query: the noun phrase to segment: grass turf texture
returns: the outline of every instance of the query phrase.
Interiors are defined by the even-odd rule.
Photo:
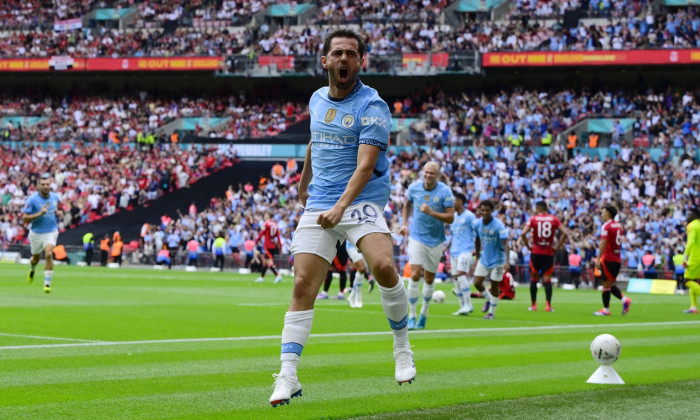
[[[365,284],[364,309],[350,309],[345,301],[318,301],[313,329],[301,361],[299,373],[304,396],[292,399],[291,405],[273,408],[269,404],[273,373],[278,372],[281,325],[291,296],[291,277],[274,286],[270,275],[262,285],[253,282],[257,276],[223,273],[65,267],[56,267],[52,294],[44,295],[41,269],[31,285],[26,283],[27,266],[2,264],[0,268],[0,418],[370,418],[693,418],[698,411],[700,318],[680,313],[689,305],[687,296],[630,295],[634,300],[630,313],[622,318],[620,302],[613,298],[611,317],[593,317],[592,312],[600,308],[600,292],[554,290],[555,313],[528,312],[529,291],[519,287],[515,301],[501,301],[494,321],[483,320],[478,309],[484,300],[474,299],[477,311],[467,318],[449,315],[458,307],[449,285],[438,285],[448,296],[445,304],[432,304],[426,331],[410,332],[418,374],[415,383],[399,387],[393,379],[392,337],[376,291],[369,295]],[[589,352],[590,341],[600,333],[613,333],[622,343],[622,357],[614,366],[625,382],[625,386],[592,385],[585,382],[597,367]],[[330,290],[337,292],[337,279]]]

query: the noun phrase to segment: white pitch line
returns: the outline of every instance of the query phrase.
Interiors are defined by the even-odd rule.
[[[0,336],[27,338],[43,339],[47,340],[66,341],[87,342],[92,343],[97,342],[101,342],[103,341],[97,340],[76,339],[72,338],[50,337],[46,336],[24,335],[18,334],[0,333]]]
[[[246,341],[276,339],[280,339],[281,335],[269,335],[265,336],[229,337],[201,338],[148,340],[113,342],[98,341],[75,343],[7,346],[0,346],[0,350],[32,349],[45,348],[80,347],[111,346],[117,346],[151,344],[163,344],[197,342],[240,341]],[[414,334],[470,333],[509,331],[538,331],[577,328],[595,328],[660,326],[675,325],[693,325],[700,324],[700,321],[674,321],[670,322],[629,323],[609,324],[594,324],[574,325],[570,324],[530,327],[477,328],[459,329],[425,330],[410,332]],[[339,333],[311,334],[309,338],[324,338],[370,336],[393,334],[390,330],[379,332],[353,332]]]

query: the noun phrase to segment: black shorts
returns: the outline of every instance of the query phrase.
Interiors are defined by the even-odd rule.
[[[279,248],[266,248],[265,251],[266,254],[269,259],[273,259],[273,257],[279,255],[280,253]]]
[[[349,258],[349,256],[345,245],[345,241],[339,247],[338,245],[337,250],[336,257],[341,267],[342,266],[346,266],[348,262]]]
[[[614,262],[602,261],[601,266],[603,278],[611,282],[615,282],[621,268],[621,262]]]
[[[554,271],[554,256],[552,255],[531,254],[530,259],[530,265],[531,273],[551,276]]]

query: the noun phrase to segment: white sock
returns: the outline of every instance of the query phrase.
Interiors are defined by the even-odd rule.
[[[284,320],[284,327],[282,333],[282,340],[280,361],[282,361],[281,373],[291,373],[296,375],[297,368],[303,348],[310,334],[314,313],[314,309],[303,311],[286,312]]]
[[[53,274],[53,271],[51,270],[49,271],[44,271],[44,284],[46,287],[50,287],[51,285],[52,278]]]
[[[492,296],[490,300],[490,304],[489,313],[494,314],[495,316],[495,312],[497,305],[498,307],[499,299],[498,297],[494,297]]]
[[[416,318],[417,307],[417,303],[420,295],[420,281],[409,280],[407,292],[408,299],[410,310],[410,318]]]
[[[429,307],[429,305],[432,298],[433,293],[435,289],[435,283],[429,284],[424,282],[423,289],[423,303],[421,309],[421,315],[427,318]]]
[[[394,334],[394,348],[410,346],[408,339],[408,328],[407,330],[408,317],[407,292],[402,281],[399,281],[397,285],[392,288],[387,288],[377,285],[379,289],[383,308],[388,320]]]
[[[457,278],[458,282],[458,287],[463,295],[462,308],[471,308],[472,306],[471,302],[470,287],[470,283],[468,277],[465,275],[461,275]]]
[[[361,276],[356,276],[355,280],[353,284],[353,288],[355,292],[355,297],[360,297],[361,299],[363,281]]]
[[[485,288],[484,291],[481,291],[482,296],[484,296],[484,298],[488,299],[490,303],[493,299],[493,297],[488,288]]]

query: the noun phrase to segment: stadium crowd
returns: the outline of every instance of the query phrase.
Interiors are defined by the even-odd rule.
[[[415,117],[416,121],[411,124],[409,142],[421,141],[431,145],[461,145],[466,140],[491,144],[499,143],[499,139],[511,140],[516,137],[521,144],[538,145],[549,136],[553,137],[585,118],[607,118],[613,120],[613,131],[604,134],[610,136],[614,147],[620,147],[615,143],[627,137],[655,147],[692,148],[697,147],[700,136],[700,91],[676,91],[656,92],[650,89],[645,92],[605,89],[595,90],[585,86],[579,91],[569,89],[561,91],[529,90],[519,88],[490,94],[482,91],[446,93],[436,84],[392,103],[394,116]],[[626,132],[620,121],[623,117],[635,120]],[[577,139],[579,147],[587,144],[589,139]]]
[[[22,209],[27,198],[35,191],[36,181],[41,174],[47,172],[54,176],[53,191],[59,194],[65,217],[58,222],[60,230],[66,229],[145,204],[149,201],[176,189],[188,187],[209,174],[234,164],[235,156],[227,155],[216,149],[202,149],[161,146],[148,151],[126,145],[112,148],[101,144],[76,142],[62,144],[59,148],[28,145],[17,150],[6,145],[0,145],[0,242],[11,243],[22,243],[27,241],[27,232],[21,220]]]
[[[630,92],[602,90],[530,91],[518,88],[508,92],[447,94],[434,84],[422,91],[390,102],[395,117],[413,117],[418,119],[411,125],[412,139],[423,139],[431,151],[427,154],[394,156],[393,174],[397,185],[404,186],[428,156],[445,163],[444,169],[451,185],[463,187],[469,198],[479,191],[477,199],[525,196],[535,198],[544,196],[554,187],[552,207],[562,212],[562,220],[586,227],[577,243],[594,244],[595,226],[591,187],[598,188],[604,198],[615,198],[627,204],[622,213],[642,238],[642,230],[669,206],[669,200],[681,206],[697,188],[698,165],[684,155],[694,153],[700,137],[700,91]],[[30,172],[23,175],[17,169],[22,161],[33,160],[35,165],[51,161],[53,173],[63,164],[65,194],[78,199],[65,226],[89,219],[90,214],[101,216],[149,197],[158,184],[161,171],[171,176],[181,185],[197,179],[223,163],[218,161],[206,163],[211,157],[203,152],[198,155],[179,150],[183,155],[168,163],[159,147],[151,152],[78,143],[78,148],[15,150],[7,149],[4,168],[16,168],[2,171],[0,192],[5,194],[5,218],[17,211],[22,197],[9,201],[18,190],[25,194],[31,186]],[[53,102],[35,104],[28,100],[6,99],[3,109],[40,115],[62,115],[71,122],[65,136],[73,136],[80,123],[135,109],[161,116],[156,125],[165,122],[164,112],[191,114],[207,109],[223,110],[241,117],[208,134],[233,139],[261,134],[272,135],[283,130],[287,123],[303,114],[301,105],[290,102],[254,105],[247,104],[244,95],[210,102],[203,100],[152,102],[131,98],[135,103],[120,101],[115,112],[101,113],[111,107],[97,100],[77,103],[90,104],[78,118],[73,102]],[[629,128],[633,138],[647,138],[651,146],[663,148],[660,160],[654,163],[639,150],[630,148],[624,130],[612,133],[613,146],[621,158],[606,162],[580,155],[567,155],[549,164],[523,149],[512,148],[508,140],[522,136],[524,145],[539,145],[544,136],[559,133],[586,116],[612,118],[633,117],[636,122]],[[268,176],[263,188],[250,186],[229,190],[227,198],[207,211],[199,220],[225,217],[229,236],[232,229],[254,236],[256,220],[252,216],[270,208],[284,207],[277,214],[287,238],[298,214],[293,182]],[[102,161],[101,176],[88,178],[82,159],[65,159],[71,153]],[[527,205],[505,212],[514,233],[529,211]],[[669,247],[677,239],[669,229],[679,215],[670,214],[662,224],[663,232],[654,227],[654,233],[669,239]],[[613,184],[599,168],[613,164],[629,173],[619,173]],[[387,215],[391,219],[398,218],[402,191],[398,188]],[[451,148],[465,144],[477,145],[477,153],[465,155],[453,153]],[[125,180],[118,176],[113,183],[110,176],[121,162],[128,162]],[[484,144],[497,145],[500,156],[485,157]],[[206,226],[208,239],[222,230]],[[86,211],[88,195],[99,202],[88,207],[95,212]],[[250,216],[236,217],[242,207]],[[193,235],[201,228],[195,219]],[[577,146],[587,146],[582,138]]]
[[[426,1],[422,2],[321,2],[317,18],[309,25],[272,27],[267,23],[244,29],[221,26],[214,27],[181,25],[173,32],[158,28],[135,27],[120,29],[102,27],[95,31],[84,28],[67,31],[56,31],[34,26],[22,31],[14,31],[12,21],[55,18],[54,14],[33,16],[22,12],[33,9],[20,7],[0,12],[6,19],[0,21],[0,57],[43,57],[61,55],[80,57],[168,56],[289,55],[317,55],[321,49],[323,36],[337,22],[359,24],[365,34],[369,53],[375,55],[412,53],[476,51],[481,52],[517,50],[522,51],[616,50],[646,48],[687,48],[700,46],[700,14],[695,6],[652,12],[643,1],[609,1],[589,2],[596,11],[613,11],[605,23],[580,21],[578,25],[566,29],[559,20],[542,20],[578,4],[575,0],[566,2],[520,1],[510,16],[521,18],[497,21],[466,19],[460,28],[437,23],[436,17],[446,5],[444,1]],[[146,1],[137,4],[143,19],[180,19],[184,4],[200,17],[216,15],[228,16],[237,2],[168,2]],[[65,16],[80,15],[92,2],[69,1]],[[251,12],[267,6],[268,1],[245,3]],[[201,3],[203,10],[194,7]]]
[[[234,139],[275,135],[291,125],[308,118],[307,106],[301,102],[289,100],[262,89],[254,92],[242,91],[236,94],[222,92],[216,96],[183,96],[171,99],[160,95],[157,100],[153,94],[145,91],[124,94],[120,97],[109,97],[98,95],[79,95],[67,97],[34,94],[6,95],[0,99],[0,117],[43,117],[34,124],[23,126],[19,123],[10,121],[2,128],[2,140],[24,139],[41,142],[50,141],[78,140],[89,142],[99,141],[116,143],[137,141],[139,137],[151,134],[161,137],[158,128],[178,118],[201,117],[194,130],[198,135],[222,137]],[[207,127],[208,118],[227,118],[222,127]]]
[[[156,21],[161,23],[167,20],[175,21],[182,17],[186,9],[194,9],[202,5],[207,0],[58,0],[54,0],[47,5],[39,1],[4,0],[0,6],[0,27],[4,30],[20,30],[24,31],[38,29],[42,30],[53,29],[55,21],[63,21],[73,19],[81,19],[94,10],[105,9],[116,11],[116,15],[122,10],[133,8],[139,13],[135,22],[135,26],[145,26],[144,22]]]
[[[627,236],[622,246],[624,267],[633,270],[641,269],[641,257],[649,251],[655,256],[659,270],[672,269],[671,258],[684,243],[685,209],[692,203],[697,204],[700,190],[700,164],[679,148],[669,158],[653,161],[647,151],[623,146],[614,158],[601,159],[578,152],[570,160],[559,146],[551,155],[538,157],[532,149],[506,146],[495,148],[495,155],[489,154],[488,148],[479,146],[461,151],[437,147],[397,153],[389,152],[393,190],[384,214],[393,233],[399,230],[407,186],[417,178],[423,165],[432,160],[441,163],[443,179],[453,190],[464,193],[468,199],[468,209],[475,210],[481,200],[490,199],[499,203],[498,216],[510,230],[510,240],[521,264],[528,264],[529,252],[519,239],[524,224],[533,214],[535,202],[543,199],[571,232],[567,250],[582,257],[584,266],[591,269],[598,245],[602,206],[611,202],[620,207],[619,219]],[[246,254],[253,255],[256,239],[263,221],[260,215],[272,209],[283,238],[282,254],[287,254],[292,234],[301,214],[296,191],[297,171],[289,170],[276,177],[263,174],[259,185],[229,187],[224,198],[212,200],[210,208],[198,213],[172,220],[157,229],[164,236],[173,231],[180,237],[197,236],[201,252],[210,252],[212,241],[220,235],[226,238],[229,252],[243,265]],[[394,233],[395,251],[402,265],[406,253],[407,239]],[[180,240],[179,251],[184,254],[186,241]]]

